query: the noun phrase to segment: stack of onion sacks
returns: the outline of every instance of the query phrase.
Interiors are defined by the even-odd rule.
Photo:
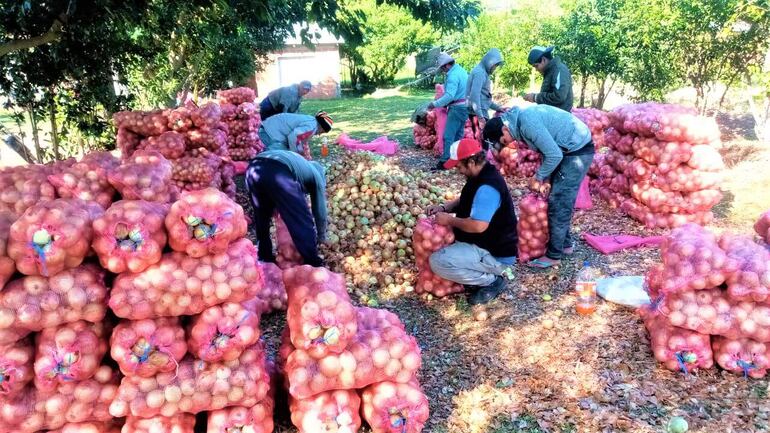
[[[757,221],[754,226],[755,231],[759,236],[766,244],[770,244],[770,211],[765,211],[760,217]]]

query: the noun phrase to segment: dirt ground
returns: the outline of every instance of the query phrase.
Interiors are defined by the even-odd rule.
[[[606,276],[640,275],[660,258],[657,249],[644,248],[603,256],[580,241],[574,256],[557,269],[538,272],[518,265],[504,295],[483,308],[487,320],[475,320],[481,310],[470,308],[462,294],[443,299],[430,299],[411,294],[394,297],[382,296],[381,307],[397,313],[419,342],[424,360],[419,378],[430,401],[431,416],[424,431],[436,433],[569,432],[663,432],[671,416],[685,416],[693,433],[770,431],[770,410],[768,380],[749,380],[715,369],[687,375],[662,369],[653,358],[642,323],[633,310],[602,301],[595,315],[587,317],[575,315],[572,288],[576,271],[585,259],[600,267]],[[717,219],[711,228],[748,233],[760,212],[770,207],[770,144],[757,142],[740,119],[726,118],[720,120],[728,134],[722,153],[729,167],[724,188],[726,197],[716,210]],[[576,233],[618,234],[655,234],[607,205],[595,198],[593,210],[577,212],[573,223]],[[427,170],[434,161],[430,154],[407,146],[392,162],[412,170]],[[284,314],[273,314],[262,321],[272,346],[285,321]],[[460,187],[463,181],[456,173],[437,174],[437,183]],[[297,431],[283,418],[275,431],[283,432]],[[523,182],[511,182],[512,191],[522,190]]]

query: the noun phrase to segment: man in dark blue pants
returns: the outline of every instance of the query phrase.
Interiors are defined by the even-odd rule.
[[[251,161],[246,173],[246,182],[254,209],[254,220],[258,244],[259,260],[265,262],[275,262],[270,234],[270,226],[273,213],[277,211],[285,223],[293,241],[305,264],[322,267],[323,261],[318,254],[318,242],[323,242],[326,237],[327,215],[325,191],[326,186],[323,167],[316,162],[306,160],[299,154],[283,150],[270,150],[261,153]],[[307,205],[306,194],[310,195],[311,200],[312,214]]]

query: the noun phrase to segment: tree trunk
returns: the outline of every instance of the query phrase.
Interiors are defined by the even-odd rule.
[[[34,108],[28,109],[28,113],[32,129],[32,135],[35,148],[37,162],[41,164],[44,162],[43,154],[42,149],[40,145],[40,141],[38,131],[38,126],[37,119],[34,113]]]
[[[585,93],[588,79],[588,75],[584,75],[581,79],[581,90],[579,106],[582,108],[585,107]]]
[[[59,144],[57,126],[56,116],[55,95],[55,90],[52,86],[50,90],[49,103],[49,109],[51,129],[51,138],[55,160],[60,160]]]
[[[608,78],[604,77],[602,80],[597,79],[597,83],[599,87],[599,92],[596,103],[594,108],[602,109],[608,95],[611,89],[614,84],[614,80],[611,84],[609,89],[606,88]]]

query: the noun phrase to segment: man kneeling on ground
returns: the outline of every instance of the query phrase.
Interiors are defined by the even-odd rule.
[[[505,289],[505,281],[501,275],[506,267],[515,264],[517,252],[517,221],[514,205],[506,183],[496,168],[485,160],[485,153],[477,140],[463,139],[452,143],[450,150],[450,158],[444,166],[448,169],[455,168],[468,179],[458,200],[427,208],[428,215],[435,215],[437,223],[452,227],[455,234],[456,242],[433,253],[429,261],[433,273],[445,279],[462,284],[470,295],[469,304],[482,304],[491,301]]]

